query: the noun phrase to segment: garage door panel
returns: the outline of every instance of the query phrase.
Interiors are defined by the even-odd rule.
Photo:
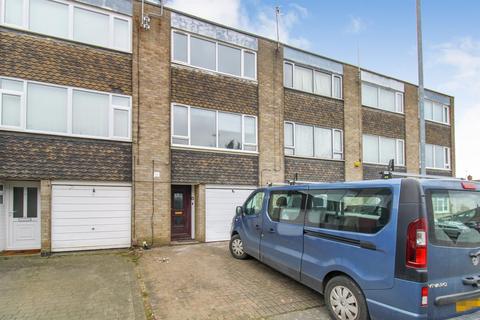
[[[60,212],[89,212],[93,211],[100,212],[123,211],[130,208],[130,205],[120,204],[92,204],[94,203],[84,204],[78,203],[76,204],[63,204],[53,205],[55,211]]]
[[[108,232],[88,232],[66,233],[60,233],[55,235],[55,237],[52,237],[52,241],[62,241],[66,240],[71,241],[75,240],[85,242],[83,241],[88,241],[96,239],[116,239],[127,238],[131,235],[129,231],[112,231]]]
[[[71,212],[65,211],[56,212],[56,219],[84,219],[107,218],[121,218],[130,217],[130,211],[95,211],[72,211]]]
[[[108,205],[117,204],[130,205],[130,200],[127,194],[124,198],[112,198],[94,196],[96,197],[89,196],[81,197],[54,197],[54,201],[52,201],[52,205],[75,205],[82,204],[80,205],[89,204],[99,204]]]
[[[73,197],[71,198],[80,197],[91,196],[93,192],[96,196],[103,197],[111,197],[113,198],[124,197],[131,193],[131,187],[119,187],[97,186],[55,186],[55,190],[53,192],[54,195],[58,197]],[[92,191],[95,190],[95,192]]]
[[[55,250],[56,252],[69,251],[87,250],[121,248],[130,247],[130,237],[126,238],[120,239],[98,239],[86,240],[82,241],[81,245],[78,244],[78,240],[72,240],[58,241]]]
[[[129,225],[131,222],[131,218],[129,213],[123,217],[103,218],[99,217],[95,217],[89,218],[96,226],[103,225]],[[66,219],[58,219],[52,220],[52,227],[71,226],[78,226],[87,225],[87,224],[91,226],[91,223],[89,224],[85,222],[85,219],[81,218],[70,218]]]
[[[65,226],[52,226],[52,230],[56,235],[61,234],[85,233],[89,233],[93,234],[103,232],[130,232],[129,226],[124,224],[110,224],[106,225],[106,224],[101,225],[97,224],[91,225],[93,224],[83,224],[85,225]]]

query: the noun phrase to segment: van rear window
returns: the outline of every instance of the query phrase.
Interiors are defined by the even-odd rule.
[[[439,190],[437,191],[432,191],[427,195],[430,214],[434,224],[430,223],[430,229],[431,239],[439,244],[451,246],[474,247],[480,246],[480,192],[474,191]]]
[[[382,229],[389,221],[391,208],[392,196],[390,189],[379,188],[371,189],[344,189],[310,190],[307,205],[307,212],[305,224],[306,226],[363,233],[375,233]]]

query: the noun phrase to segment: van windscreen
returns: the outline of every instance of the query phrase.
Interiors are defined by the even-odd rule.
[[[449,246],[472,247],[476,247],[480,246],[480,192],[472,191],[436,190],[430,192],[427,197],[429,209],[432,223],[430,225],[431,240],[436,243]]]

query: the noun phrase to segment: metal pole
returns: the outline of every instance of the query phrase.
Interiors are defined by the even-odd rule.
[[[418,65],[418,101],[420,116],[420,175],[426,175],[426,164],[425,145],[426,141],[425,134],[425,125],[424,102],[424,90],[423,67],[423,58],[422,37],[421,14],[421,0],[416,0],[417,27],[417,43]]]

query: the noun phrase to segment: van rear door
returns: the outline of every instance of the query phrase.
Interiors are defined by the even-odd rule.
[[[430,318],[443,319],[474,312],[480,312],[480,189],[477,185],[466,182],[440,182],[425,189],[425,196],[428,215],[429,234],[428,239],[428,314]]]

